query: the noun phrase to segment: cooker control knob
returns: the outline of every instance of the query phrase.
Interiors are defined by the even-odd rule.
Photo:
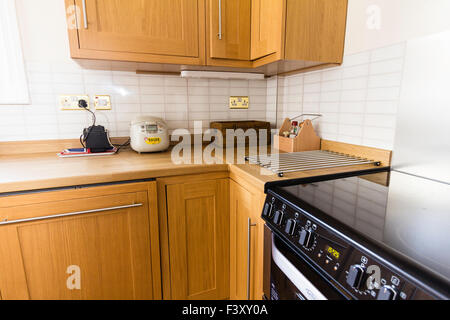
[[[394,288],[390,286],[384,285],[380,290],[377,297],[377,300],[395,300],[397,296],[397,290]]]
[[[273,222],[278,225],[281,225],[283,220],[284,212],[280,210],[278,210],[277,212],[276,210],[273,220]]]
[[[314,236],[312,232],[305,229],[303,229],[300,233],[299,244],[303,246],[308,249],[311,248],[314,242]]]
[[[273,216],[273,205],[269,203],[266,203],[264,206],[263,215],[270,218]]]
[[[365,268],[364,268],[360,265],[355,265],[351,266],[348,272],[347,278],[346,280],[347,284],[356,289],[360,289],[365,272]]]
[[[287,234],[292,236],[294,233],[296,226],[296,221],[293,219],[289,219],[286,224],[285,231]]]

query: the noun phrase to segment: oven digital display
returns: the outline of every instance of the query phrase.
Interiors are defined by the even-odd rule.
[[[330,255],[338,260],[339,260],[340,256],[340,252],[330,246],[327,245],[325,248],[325,251],[330,254]]]

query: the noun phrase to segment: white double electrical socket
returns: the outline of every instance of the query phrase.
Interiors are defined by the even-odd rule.
[[[60,95],[59,98],[59,105],[61,110],[83,110],[85,109],[79,107],[79,104],[78,106],[80,100],[84,100],[87,102],[88,108],[89,110],[90,108],[90,99],[88,95]]]

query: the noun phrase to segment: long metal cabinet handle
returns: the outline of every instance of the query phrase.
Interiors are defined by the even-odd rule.
[[[86,0],[82,0],[83,14],[84,24],[84,28],[87,29],[88,29],[87,11],[86,8]]]
[[[222,0],[218,0],[218,7],[219,15],[218,20],[219,26],[218,39],[221,40],[222,40]]]
[[[251,219],[252,218],[248,218],[248,254],[247,259],[248,257],[247,264],[247,300],[250,300],[250,291],[251,273],[251,228],[256,226],[256,224],[252,224]]]
[[[83,211],[60,214],[52,215],[48,216],[44,216],[29,218],[13,220],[10,221],[6,220],[0,222],[0,225],[5,225],[19,223],[35,221],[50,219],[64,217],[80,215],[94,213],[102,212],[106,211],[123,209],[144,206],[142,205],[144,204],[141,203],[137,204],[133,204],[121,206],[97,209]]]

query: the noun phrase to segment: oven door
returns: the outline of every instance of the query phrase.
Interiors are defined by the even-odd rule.
[[[275,234],[266,226],[265,231],[264,256],[264,294],[266,299],[271,300],[333,300],[346,299],[346,297],[320,275],[320,273],[311,267],[296,253],[291,249]]]

